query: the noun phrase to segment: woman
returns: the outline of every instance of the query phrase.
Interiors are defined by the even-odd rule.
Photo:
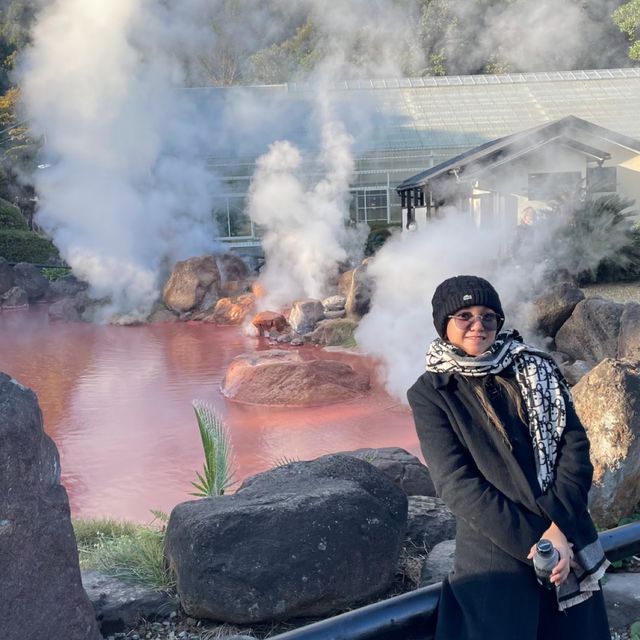
[[[609,640],[608,623],[599,581],[608,565],[586,505],[593,472],[587,436],[574,410],[566,382],[549,355],[523,343],[516,331],[499,332],[505,320],[499,296],[489,281],[473,276],[457,276],[440,283],[433,297],[433,319],[438,335],[427,352],[426,371],[407,392],[422,450],[439,495],[457,517],[455,571],[443,582],[435,640],[572,640]],[[553,590],[547,590],[537,583],[532,563],[535,544],[541,538],[550,539],[561,557],[552,574]]]

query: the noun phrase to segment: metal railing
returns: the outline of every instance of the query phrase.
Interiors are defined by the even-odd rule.
[[[375,603],[302,627],[274,636],[271,640],[432,640],[434,632],[441,582]],[[635,522],[600,533],[600,539],[607,557],[610,561],[614,561],[640,554],[640,522]]]

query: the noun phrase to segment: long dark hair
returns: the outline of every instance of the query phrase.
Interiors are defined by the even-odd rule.
[[[507,445],[511,448],[511,443],[509,439],[504,425],[492,404],[487,387],[490,377],[489,375],[478,377],[465,377],[468,382],[473,392],[492,424],[498,431]],[[498,375],[491,377],[497,385],[500,391],[505,393],[509,401],[516,409],[518,415],[525,424],[529,424],[526,414],[523,399],[518,385],[515,380]]]

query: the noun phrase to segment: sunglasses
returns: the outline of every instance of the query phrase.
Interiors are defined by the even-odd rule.
[[[492,312],[475,315],[469,312],[462,312],[454,315],[449,315],[448,318],[453,318],[456,327],[461,330],[466,330],[478,319],[481,323],[484,329],[489,331],[497,329],[499,321],[503,319],[498,315]]]

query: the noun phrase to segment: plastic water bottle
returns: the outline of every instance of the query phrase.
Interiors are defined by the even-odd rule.
[[[536,545],[536,553],[534,554],[533,561],[534,568],[538,582],[544,587],[548,589],[554,589],[554,584],[549,580],[553,569],[559,561],[559,554],[550,541],[546,539],[540,539]]]

